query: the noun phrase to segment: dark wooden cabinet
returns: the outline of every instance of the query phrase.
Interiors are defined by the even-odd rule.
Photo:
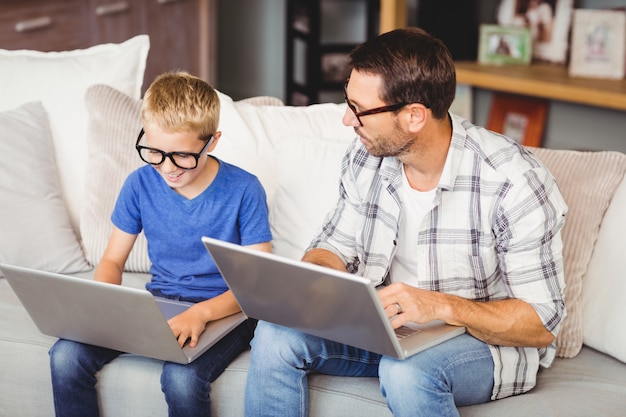
[[[0,5],[0,48],[7,49],[35,49],[43,51],[69,50],[83,47],[90,44],[89,25],[85,18],[88,14],[89,4],[82,0],[47,1],[43,0],[1,0]]]
[[[216,74],[213,68],[216,47],[214,17],[216,0],[5,0],[0,0],[0,49],[30,49],[44,51],[59,51],[86,48],[97,44],[121,42],[139,34],[149,34],[151,43],[145,76],[144,90],[158,74],[171,70],[182,69],[214,83]]]

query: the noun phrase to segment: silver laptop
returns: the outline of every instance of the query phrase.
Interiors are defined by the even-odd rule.
[[[245,314],[251,317],[289,327],[313,335],[377,353],[403,359],[465,332],[465,327],[451,326],[439,321],[423,324],[410,323],[394,331],[377,295],[374,285],[365,278],[308,263],[292,260],[265,252],[257,251],[203,236],[202,240]]]
[[[225,335],[246,319],[244,314],[240,313],[209,323],[200,337],[196,347],[180,347],[166,320],[187,309],[192,304],[152,296],[149,291],[69,276],[2,264],[0,269],[38,328],[43,334],[163,360],[184,364],[190,363],[207,350]]]

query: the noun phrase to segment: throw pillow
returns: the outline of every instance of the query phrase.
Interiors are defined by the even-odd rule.
[[[143,165],[134,148],[136,138],[141,128],[141,100],[130,96],[108,85],[98,84],[88,88],[85,97],[85,105],[89,116],[87,130],[88,169],[85,176],[84,200],[80,214],[80,230],[87,261],[94,266],[98,264],[105,250],[112,228],[110,217],[120,190],[127,176],[135,169]],[[124,268],[133,272],[149,272],[150,264],[147,254],[147,242],[142,232],[138,237]]]
[[[59,273],[72,273],[89,269],[76,236],[72,228],[60,191],[56,165],[47,113],[40,102],[30,102],[10,111],[0,112],[0,180],[0,262]]]
[[[626,205],[626,181],[622,180],[604,217],[599,235],[594,250],[599,256],[593,257],[583,281],[582,292],[583,325],[584,341],[586,345],[608,354],[626,363],[626,333],[624,329],[624,317],[626,317],[626,280],[624,276],[626,269],[626,259],[623,242],[626,235],[626,226],[623,210]]]
[[[31,101],[41,101],[49,116],[53,143],[59,170],[61,189],[74,229],[78,233],[78,219],[83,194],[87,152],[86,145],[87,114],[84,104],[84,95],[87,88],[94,83],[108,84],[117,88],[134,98],[140,97],[146,60],[149,48],[149,39],[147,35],[140,35],[119,44],[104,44],[81,50],[54,52],[44,52],[25,50],[0,50],[0,111],[11,109]]]
[[[553,150],[542,148],[532,148],[531,150],[547,167],[555,177],[569,208],[562,234],[565,277],[566,284],[565,295],[567,315],[562,324],[557,339],[557,356],[569,358],[576,356],[583,345],[583,326],[582,295],[583,278],[587,272],[603,218],[615,191],[624,176],[626,169],[626,156],[618,152],[587,152],[568,150]]]

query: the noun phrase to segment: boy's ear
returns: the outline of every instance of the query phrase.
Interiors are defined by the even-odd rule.
[[[221,136],[221,131],[218,131],[214,133],[212,137],[209,141],[209,145],[208,145],[206,150],[207,154],[213,151],[215,148]]]

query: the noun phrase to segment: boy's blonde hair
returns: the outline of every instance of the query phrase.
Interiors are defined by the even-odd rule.
[[[156,126],[165,131],[174,133],[196,131],[201,139],[205,139],[216,132],[219,124],[220,104],[219,98],[216,92],[207,82],[184,71],[165,73],[157,77],[147,90],[144,96],[141,112],[142,121],[144,126]]]

